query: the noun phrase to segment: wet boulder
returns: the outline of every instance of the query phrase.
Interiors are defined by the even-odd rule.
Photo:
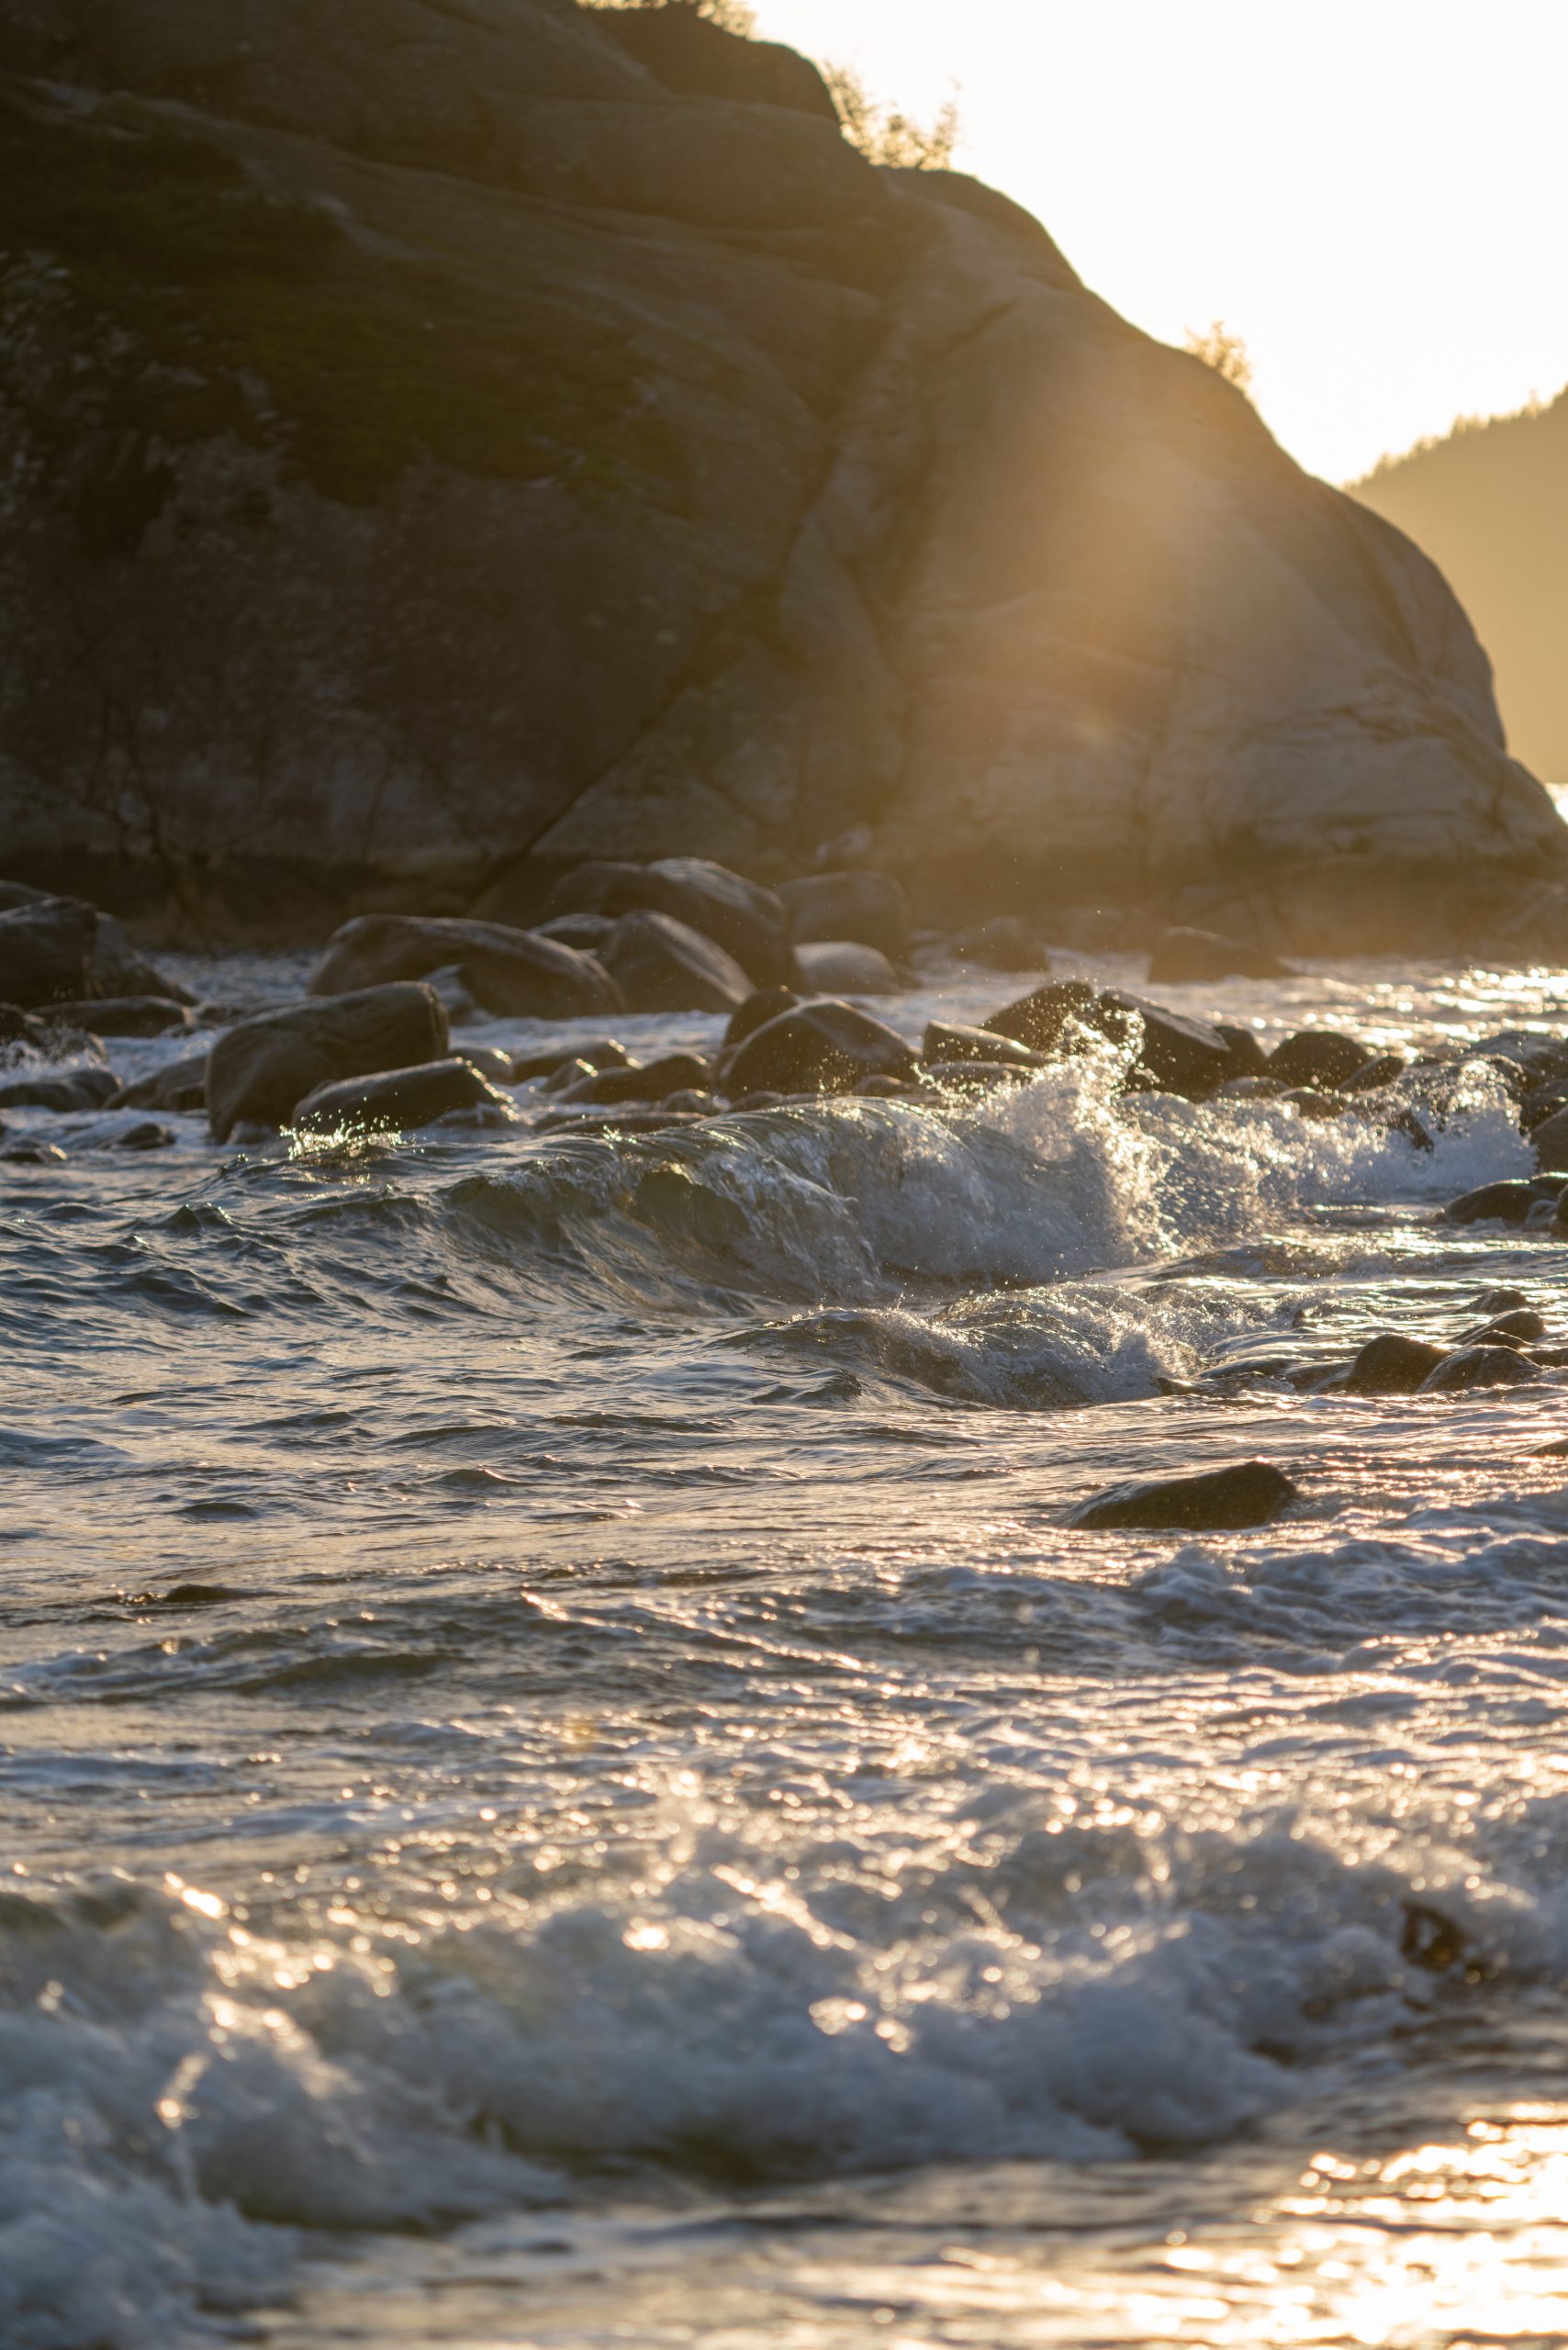
[[[1303,1030],[1287,1036],[1270,1055],[1270,1071],[1290,1085],[1331,1088],[1342,1086],[1366,1066],[1369,1057],[1366,1046],[1358,1039],[1337,1032],[1323,1030]]]
[[[906,959],[911,946],[911,916],[903,888],[889,875],[864,871],[819,872],[784,885],[779,893],[787,913],[790,938],[795,946],[818,942],[850,941],[876,948],[895,963]]]
[[[1173,984],[1215,980],[1233,976],[1268,979],[1294,976],[1293,968],[1267,949],[1199,928],[1171,927],[1160,934],[1149,955],[1148,978],[1151,984]]]
[[[1298,1495],[1299,1488],[1282,1470],[1260,1460],[1251,1460],[1176,1478],[1128,1482],[1095,1494],[1069,1512],[1064,1523],[1080,1530],[1223,1530],[1256,1527],[1272,1518]]]
[[[188,1003],[192,1000],[187,990],[158,969],[136,948],[123,924],[118,919],[95,909],[95,930],[86,994],[106,999],[130,996],[150,996]],[[0,882],[0,913],[50,901],[56,894],[17,882]]]
[[[1483,1222],[1499,1222],[1516,1225],[1527,1224],[1543,1198],[1531,1181],[1525,1179],[1504,1179],[1477,1188],[1448,1203],[1441,1212],[1444,1221],[1462,1225]]]
[[[732,1013],[724,1030],[723,1042],[726,1046],[737,1045],[756,1029],[800,1002],[802,999],[794,989],[780,984],[756,990]]]
[[[1014,1066],[1027,1070],[1045,1066],[1047,1057],[989,1030],[951,1023],[931,1022],[924,1032],[920,1058],[928,1068],[960,1063]]]
[[[1392,1083],[1404,1073],[1409,1064],[1406,1055],[1391,1052],[1371,1057],[1350,1076],[1343,1080],[1340,1090],[1350,1093],[1377,1091]]]
[[[197,1112],[205,1108],[208,1053],[204,1049],[164,1065],[162,1069],[118,1089],[108,1096],[105,1106],[111,1109],[141,1109],[177,1113]]]
[[[366,915],[350,920],[334,934],[308,987],[311,996],[334,997],[382,984],[423,978],[451,966],[459,969],[467,990],[485,1010],[498,1016],[566,1018],[620,1009],[619,994],[599,961],[560,942],[501,924],[442,917]]]
[[[87,1067],[61,1072],[33,1071],[0,1081],[0,1109],[35,1107],[63,1114],[98,1109],[111,1104],[118,1090],[118,1080],[111,1070],[97,1067]]]
[[[746,971],[721,946],[677,918],[654,911],[636,911],[622,916],[606,945],[602,959],[629,1009],[634,1012],[732,1013],[754,991]]]
[[[1129,1026],[1135,1015],[1141,1023],[1141,1038],[1134,1069],[1156,1087],[1197,1102],[1205,1099],[1234,1071],[1230,1046],[1210,1024],[1189,1019],[1141,997],[1111,990],[1099,999],[1099,1010],[1113,1035]]]
[[[1490,1344],[1462,1348],[1445,1355],[1421,1382],[1420,1393],[1456,1393],[1480,1387],[1506,1385],[1534,1381],[1542,1375],[1540,1367],[1507,1345]]]
[[[1528,1348],[1547,1336],[1547,1325],[1543,1316],[1529,1307],[1516,1309],[1498,1315],[1484,1326],[1462,1335],[1459,1344],[1462,1348],[1493,1345],[1507,1345],[1518,1350]]]
[[[638,911],[662,914],[711,940],[742,968],[753,987],[786,982],[791,971],[786,908],[777,893],[709,859],[676,856],[642,865],[607,860],[586,863],[563,878],[551,896],[551,915],[590,915],[613,921]]]
[[[92,965],[98,919],[91,907],[71,898],[37,898],[0,913],[0,1001],[28,1010],[84,999],[92,992]]]
[[[540,1079],[549,1080],[569,1063],[579,1062],[591,1070],[629,1066],[631,1058],[625,1048],[614,1039],[601,1039],[552,1049],[534,1055],[513,1057],[509,1082],[518,1084]]]
[[[623,1067],[588,1073],[560,1092],[559,1099],[564,1104],[612,1105],[627,1102],[662,1103],[677,1093],[706,1091],[713,1074],[710,1063],[697,1056],[681,1051],[644,1065]]]
[[[764,1091],[788,1094],[850,1091],[865,1077],[878,1074],[905,1080],[916,1068],[916,1055],[906,1040],[891,1028],[858,1008],[833,998],[799,1004],[756,1030],[727,1056],[722,1067],[722,1083],[732,1097]]]
[[[1239,1025],[1217,1023],[1214,1028],[1229,1048],[1232,1062],[1226,1083],[1239,1078],[1262,1077],[1268,1073],[1268,1057],[1255,1030]]]
[[[888,957],[876,947],[849,941],[802,942],[794,948],[796,970],[801,990],[814,994],[890,994],[899,991],[902,982]]]
[[[1344,1393],[1375,1395],[1416,1393],[1437,1367],[1446,1359],[1449,1349],[1403,1332],[1381,1332],[1360,1349],[1340,1384]]]
[[[101,1036],[149,1037],[177,1029],[189,1029],[196,1024],[187,1005],[162,997],[134,996],[68,1002],[50,1008],[54,1015],[90,1034]]]
[[[551,939],[582,952],[597,956],[614,929],[614,918],[603,914],[568,913],[554,917],[535,926],[533,934]]]
[[[241,1122],[281,1127],[311,1092],[340,1080],[422,1066],[443,1058],[449,1043],[447,1016],[434,990],[418,982],[401,982],[304,1002],[241,1021],[215,1042],[208,1057],[207,1088],[209,1124],[215,1139],[224,1142]]]
[[[983,1022],[986,1031],[1013,1040],[1047,1056],[1058,1052],[1082,1029],[1103,1030],[1095,990],[1085,980],[1071,979],[1047,981]]]
[[[1568,1107],[1552,1113],[1533,1127],[1530,1137],[1538,1166],[1543,1170],[1568,1168]]]
[[[296,1131],[316,1135],[415,1130],[454,1113],[479,1113],[494,1123],[509,1121],[516,1114],[509,1099],[465,1058],[448,1057],[419,1066],[360,1075],[319,1086],[296,1106],[290,1123]]]

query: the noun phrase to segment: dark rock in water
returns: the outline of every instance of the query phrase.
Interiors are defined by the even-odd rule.
[[[103,1108],[111,1103],[118,1090],[118,1080],[112,1071],[99,1068],[84,1068],[55,1074],[29,1073],[0,1080],[0,1109],[28,1106],[63,1113]]]
[[[393,981],[423,978],[447,966],[459,966],[471,994],[486,1010],[501,1016],[564,1018],[620,1009],[620,998],[599,961],[558,942],[500,924],[438,917],[366,915],[351,920],[335,933],[308,985],[311,996],[331,997]]]
[[[1257,1459],[1182,1477],[1126,1483],[1094,1494],[1068,1513],[1064,1524],[1080,1529],[1220,1530],[1258,1526],[1275,1516],[1300,1491],[1293,1480],[1278,1467]]]
[[[486,1113],[494,1120],[510,1120],[514,1113],[510,1101],[465,1058],[447,1058],[422,1065],[361,1075],[319,1086],[297,1105],[291,1123],[296,1131],[316,1134],[352,1133],[417,1129],[452,1113]]]
[[[1232,1066],[1229,1078],[1261,1077],[1268,1072],[1268,1057],[1256,1032],[1247,1027],[1221,1023],[1215,1024],[1215,1031],[1230,1049]]]
[[[754,991],[746,971],[718,944],[674,917],[654,911],[635,911],[622,917],[605,947],[603,961],[631,1011],[731,1013]]]
[[[551,901],[553,913],[608,916],[612,922],[634,912],[662,914],[709,939],[740,965],[753,988],[787,981],[790,971],[788,919],[778,894],[718,864],[700,857],[674,856],[642,865],[602,860],[581,865],[556,885]]]
[[[1148,973],[1148,982],[1171,984],[1218,979],[1229,976],[1271,979],[1294,976],[1293,968],[1266,949],[1201,929],[1176,927],[1164,931],[1150,952]]]
[[[1444,1221],[1458,1224],[1495,1221],[1511,1225],[1526,1224],[1540,1197],[1530,1181],[1523,1179],[1506,1179],[1480,1187],[1448,1203],[1441,1213]]]
[[[1343,1099],[1335,1093],[1323,1091],[1313,1086],[1299,1086],[1286,1091],[1281,1098],[1294,1105],[1303,1119],[1319,1122],[1332,1120],[1344,1114],[1346,1104]]]
[[[110,1093],[103,1106],[111,1109],[143,1109],[179,1113],[200,1111],[206,1104],[208,1052],[186,1056]]]
[[[1327,1030],[1305,1030],[1294,1033],[1275,1047],[1269,1059],[1270,1071],[1289,1084],[1319,1087],[1339,1087],[1364,1068],[1370,1057],[1364,1045],[1354,1037]]]
[[[222,1143],[241,1122],[279,1127],[317,1088],[342,1079],[417,1067],[442,1058],[449,1043],[447,1016],[435,992],[418,982],[403,982],[301,1003],[267,1013],[239,1024],[216,1041],[207,1060],[207,1107],[212,1135]]]
[[[726,1058],[722,1081],[732,1097],[762,1091],[788,1093],[848,1091],[864,1077],[878,1074],[906,1080],[914,1070],[917,1056],[900,1034],[860,1009],[830,998],[798,1005],[756,1029]]]
[[[631,1058],[624,1047],[613,1039],[601,1039],[574,1046],[551,1049],[540,1054],[513,1058],[510,1082],[516,1084],[553,1076],[570,1062],[582,1063],[589,1071],[629,1066]]]
[[[23,1165],[50,1165],[65,1163],[68,1155],[63,1149],[35,1136],[20,1136],[0,1151],[0,1158],[8,1163]]]
[[[1562,1169],[1568,1165],[1568,1107],[1553,1113],[1533,1128],[1530,1137],[1538,1165],[1542,1170]]]
[[[1530,1308],[1531,1301],[1528,1294],[1518,1289],[1509,1287],[1496,1287],[1481,1292],[1473,1301],[1473,1310],[1489,1315],[1498,1315]]]
[[[0,1003],[0,1048],[20,1042],[40,1050],[47,1049],[50,1030],[42,1018],[13,1004]]]
[[[807,994],[860,994],[885,995],[898,992],[902,982],[888,957],[877,947],[848,941],[801,942],[794,949],[796,974],[801,990]]]
[[[146,1037],[196,1025],[193,1014],[185,1005],[168,999],[140,996],[62,1002],[50,1008],[53,1014],[89,1034],[104,1036]]]
[[[956,957],[1003,972],[1032,970],[1047,972],[1051,967],[1047,948],[1031,926],[1019,916],[1002,915],[985,920],[950,936],[946,942],[948,952]]]
[[[928,1067],[967,1062],[1015,1066],[1029,1069],[1046,1065],[1047,1057],[991,1030],[942,1022],[931,1022],[925,1030],[920,1057]]]
[[[1414,1393],[1432,1372],[1446,1358],[1450,1349],[1404,1333],[1383,1332],[1368,1341],[1355,1357],[1342,1382],[1344,1392],[1363,1394]]]
[[[707,1089],[712,1073],[710,1063],[695,1055],[680,1051],[642,1066],[623,1067],[589,1074],[562,1091],[558,1098],[565,1104],[607,1105],[626,1102],[661,1103],[678,1091]]]
[[[124,1149],[145,1150],[173,1147],[176,1137],[170,1128],[153,1120],[140,1120],[105,1137],[101,1145],[95,1140],[93,1147],[106,1147]]]
[[[796,990],[783,984],[756,990],[732,1013],[724,1031],[723,1043],[727,1046],[737,1045],[756,1029],[802,1001]]]
[[[1423,1380],[1419,1393],[1460,1393],[1474,1387],[1505,1385],[1536,1380],[1541,1375],[1540,1368],[1506,1345],[1482,1345],[1462,1348],[1446,1355]]]
[[[821,872],[784,885],[780,891],[792,944],[849,940],[878,949],[893,962],[906,959],[911,946],[911,916],[902,886],[887,875],[865,871]]]
[[[1369,1058],[1350,1077],[1344,1080],[1341,1090],[1353,1092],[1374,1091],[1391,1083],[1403,1073],[1409,1065],[1406,1057],[1396,1053],[1387,1053]]]
[[[494,1085],[510,1085],[512,1081],[512,1056],[498,1047],[468,1045],[454,1049],[452,1058],[465,1061]]]
[[[579,951],[597,956],[614,929],[614,918],[608,915],[577,912],[558,915],[533,927],[533,934],[552,939]]]
[[[43,897],[0,913],[0,1000],[26,1010],[84,998],[92,992],[91,971],[97,923],[95,910],[73,899]]]
[[[1077,1028],[1103,1031],[1095,990],[1083,979],[1049,980],[986,1020],[982,1024],[990,1032],[1004,1036],[1043,1054],[1055,1053]]]
[[[1215,1028],[1204,1023],[1188,1019],[1146,999],[1119,991],[1109,991],[1099,999],[1101,1011],[1126,1021],[1136,1014],[1142,1021],[1142,1041],[1135,1068],[1146,1073],[1157,1087],[1195,1101],[1206,1099],[1225,1079],[1234,1074],[1229,1046]]]
[[[1497,1316],[1484,1326],[1462,1335],[1458,1344],[1462,1348],[1500,1344],[1524,1348],[1545,1337],[1548,1327],[1544,1318],[1533,1309],[1522,1308]]]
[[[83,991],[91,997],[108,999],[146,996],[188,1003],[192,1001],[187,991],[157,969],[134,946],[120,921],[95,909],[95,927],[88,987]],[[13,882],[0,882],[0,913],[54,901],[56,893]]]

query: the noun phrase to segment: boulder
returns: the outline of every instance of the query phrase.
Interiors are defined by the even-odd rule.
[[[50,1008],[54,1014],[87,1033],[100,1036],[145,1037],[163,1034],[174,1029],[188,1029],[196,1025],[193,1014],[185,1003],[155,996],[133,996],[63,1002]]]
[[[1547,1337],[1547,1323],[1538,1311],[1526,1307],[1512,1310],[1498,1315],[1486,1324],[1462,1336],[1459,1344],[1462,1348],[1497,1344],[1508,1345],[1518,1348],[1527,1348]]]
[[[1081,1029],[1103,1031],[1095,991],[1087,981],[1074,979],[1048,981],[984,1021],[985,1030],[1014,1040],[1036,1052],[1054,1054]]]
[[[1420,1393],[1461,1393],[1477,1387],[1507,1385],[1538,1380],[1542,1374],[1539,1366],[1508,1346],[1493,1344],[1469,1347],[1446,1354],[1421,1382]]]
[[[1409,1065],[1406,1057],[1395,1051],[1372,1057],[1350,1076],[1342,1081],[1341,1091],[1355,1092],[1376,1091],[1394,1081]]]
[[[902,1080],[913,1074],[917,1064],[914,1051],[898,1033],[863,1011],[835,999],[823,999],[801,1004],[757,1028],[728,1055],[722,1066],[722,1083],[732,1098],[761,1091],[787,1094],[850,1091],[864,1076],[883,1075]]]
[[[900,991],[900,979],[885,955],[876,947],[847,941],[820,941],[797,944],[793,953],[801,990],[811,994],[890,994]]]
[[[1568,1107],[1549,1116],[1531,1128],[1530,1138],[1538,1165],[1542,1170],[1568,1168]]]
[[[1269,1061],[1270,1072],[1290,1085],[1339,1087],[1365,1067],[1369,1058],[1366,1046],[1359,1039],[1332,1031],[1305,1030],[1291,1035],[1273,1049]]]
[[[797,991],[788,986],[777,985],[756,990],[732,1013],[724,1030],[723,1042],[726,1046],[734,1046],[781,1013],[792,1008],[802,1000]]]
[[[1383,1331],[1361,1347],[1340,1384],[1347,1393],[1375,1395],[1416,1393],[1450,1351],[1446,1348],[1405,1333]]]
[[[705,1091],[713,1074],[710,1063],[697,1056],[684,1052],[666,1056],[643,1066],[610,1069],[585,1075],[560,1092],[559,1099],[565,1104],[611,1105],[626,1102],[660,1103],[679,1093]]]
[[[88,1067],[54,1074],[38,1071],[0,1080],[0,1108],[34,1107],[62,1113],[83,1112],[118,1104],[118,1079],[108,1069]]]
[[[187,1003],[193,1001],[187,990],[157,969],[133,945],[122,923],[95,908],[95,930],[91,958],[89,993],[95,998],[151,997]],[[0,882],[0,913],[43,901],[55,894],[14,882]]]
[[[921,1052],[921,1060],[930,1068],[958,1063],[1014,1066],[1027,1070],[1046,1065],[1047,1057],[987,1029],[934,1021],[925,1027]]]
[[[818,873],[784,884],[779,892],[788,919],[790,938],[794,945],[846,940],[877,948],[893,962],[906,959],[911,946],[911,916],[907,899],[902,886],[889,875],[857,870]]]
[[[1081,1530],[1220,1530],[1255,1527],[1273,1518],[1300,1491],[1293,1480],[1276,1466],[1256,1459],[1176,1478],[1130,1482],[1103,1490],[1069,1511],[1064,1523]]]
[[[208,1054],[204,1050],[166,1064],[162,1068],[110,1093],[105,1106],[111,1109],[143,1109],[179,1113],[197,1112],[205,1108]]]
[[[27,1010],[78,1000],[89,995],[97,920],[95,911],[75,899],[39,898],[0,913],[0,1001]]]
[[[335,933],[308,987],[311,996],[335,996],[397,980],[420,979],[449,966],[458,966],[469,992],[487,1011],[503,1017],[567,1018],[620,1008],[618,992],[597,960],[558,941],[497,923],[436,917],[367,915],[351,920]]]
[[[1479,1187],[1448,1203],[1441,1213],[1445,1221],[1462,1225],[1482,1222],[1499,1222],[1510,1225],[1527,1224],[1545,1196],[1528,1179],[1505,1179]]]
[[[1196,1101],[1204,1099],[1234,1071],[1230,1046],[1214,1027],[1176,1013],[1144,998],[1111,990],[1100,998],[1100,1015],[1112,1015],[1111,1033],[1116,1034],[1115,1022],[1127,1023],[1135,1016],[1141,1022],[1141,1040],[1132,1073],[1144,1075],[1157,1088]]]
[[[420,1065],[359,1075],[318,1086],[295,1107],[290,1122],[295,1131],[319,1135],[419,1129],[454,1113],[482,1113],[492,1122],[510,1121],[516,1114],[510,1100],[465,1058],[450,1057]]]
[[[405,981],[356,990],[324,1000],[309,1000],[241,1021],[217,1039],[207,1058],[207,1097],[211,1133],[222,1143],[241,1122],[281,1127],[312,1091],[339,1080],[421,1066],[445,1056],[449,1039],[446,1013],[432,989]]]
[[[1148,975],[1150,984],[1170,984],[1217,980],[1231,976],[1267,979],[1293,976],[1293,968],[1267,949],[1197,928],[1173,927],[1166,930],[1156,942],[1149,957]]]
[[[662,913],[711,939],[738,963],[756,988],[782,982],[790,977],[789,931],[784,905],[778,894],[706,858],[684,856],[656,859],[645,865],[603,860],[589,861],[561,879],[552,894],[552,910],[563,917],[618,917],[639,911]]]
[[[1262,1077],[1268,1072],[1268,1057],[1255,1031],[1247,1027],[1216,1022],[1215,1032],[1229,1047],[1231,1058],[1231,1079]]]
[[[631,1058],[624,1047],[613,1039],[602,1039],[549,1049],[538,1054],[512,1058],[509,1083],[519,1084],[540,1079],[551,1079],[568,1063],[579,1063],[592,1070],[629,1066]]]
[[[615,927],[614,918],[604,914],[574,912],[560,914],[532,927],[536,935],[551,939],[582,952],[598,956]]]
[[[606,945],[602,960],[628,1008],[635,1012],[733,1013],[754,991],[746,972],[722,947],[678,919],[657,912],[641,911],[622,915]]]
[[[953,934],[946,942],[947,951],[956,957],[1001,971],[1050,970],[1049,952],[1034,927],[1019,916],[999,914]]]

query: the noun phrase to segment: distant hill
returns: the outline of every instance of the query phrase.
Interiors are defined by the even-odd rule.
[[[1566,388],[1550,406],[1481,423],[1461,423],[1446,439],[1421,446],[1350,487],[1352,496],[1414,538],[1445,572],[1494,660],[1499,701],[1515,755],[1536,771],[1556,780],[1568,780],[1568,393]]]

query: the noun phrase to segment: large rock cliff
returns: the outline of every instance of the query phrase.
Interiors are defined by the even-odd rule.
[[[1545,793],[1505,752],[1485,659],[1441,576],[1400,533],[1292,464],[1241,395],[1191,358],[1148,341],[1085,289],[1038,224],[962,176],[876,172],[841,140],[812,71],[788,52],[705,35],[700,58],[660,33],[543,0],[0,0],[0,858],[10,871],[260,922],[398,902],[440,912],[580,857],[696,851],[773,877],[857,822],[933,912],[1093,898],[1174,902],[1283,878],[1343,908],[1343,875],[1373,876],[1371,926],[1554,856],[1562,833]]]

